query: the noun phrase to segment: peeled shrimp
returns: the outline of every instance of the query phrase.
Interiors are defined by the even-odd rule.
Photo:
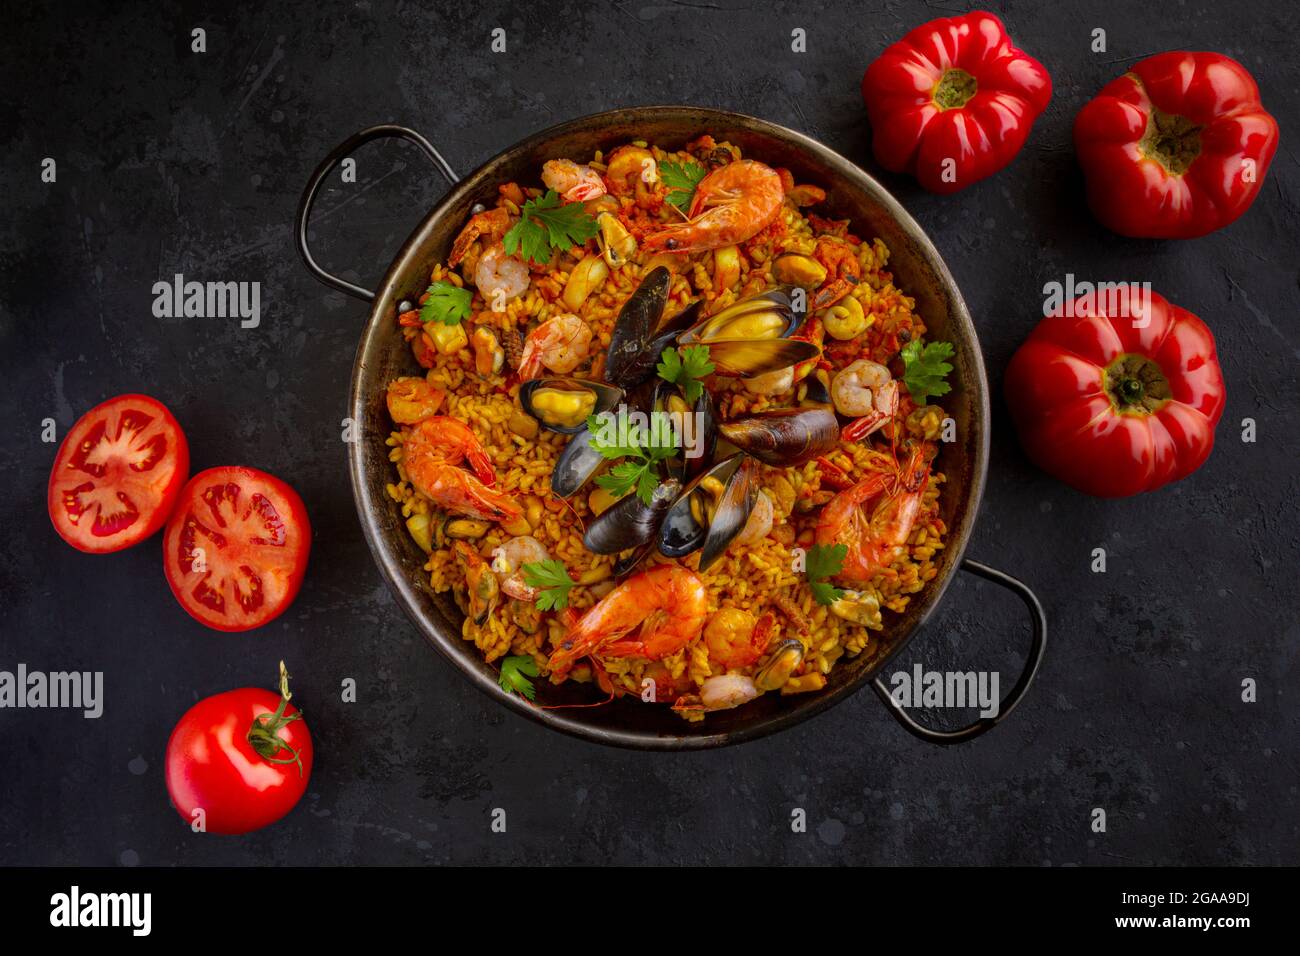
[[[544,367],[560,375],[568,374],[589,357],[592,343],[592,331],[589,325],[574,314],[560,314],[540,324],[525,339],[519,370],[521,380],[527,380],[537,377]]]
[[[706,175],[697,186],[687,222],[669,225],[650,234],[642,243],[642,250],[650,253],[662,251],[685,253],[709,250],[746,241],[770,224],[779,213],[784,195],[781,179],[775,170],[754,160],[741,160],[718,168]]]
[[[454,241],[448,260],[448,265],[454,268],[465,258],[474,242],[482,238],[489,243],[499,240],[510,228],[510,217],[508,211],[503,206],[474,214]]]
[[[883,426],[896,413],[899,397],[898,382],[893,379],[887,367],[862,358],[854,362],[836,374],[830,386],[830,394],[836,409],[840,414],[857,419],[842,430],[841,437],[846,441],[860,440]]]
[[[548,560],[551,556],[545,546],[535,538],[525,535],[509,539],[492,551],[491,569],[496,575],[502,591],[512,598],[530,603],[536,600],[538,590],[526,583],[522,565]]]
[[[528,267],[521,259],[506,255],[503,245],[499,242],[487,249],[478,260],[474,272],[474,284],[494,311],[504,311],[505,302],[522,296],[528,289],[531,281]]]
[[[541,177],[548,189],[554,189],[568,202],[583,202],[606,195],[605,185],[599,173],[587,166],[565,159],[548,160],[543,166]]]
[[[795,370],[794,365],[741,379],[745,389],[753,394],[762,395],[778,395],[787,392],[793,388]]]
[[[550,658],[549,667],[552,673],[566,673],[578,659],[598,653],[606,657],[642,657],[655,661],[676,652],[700,635],[707,615],[708,599],[704,584],[695,572],[677,564],[663,564],[631,576],[588,610],[573,626]]]

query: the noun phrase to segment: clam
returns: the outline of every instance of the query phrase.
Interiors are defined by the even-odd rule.
[[[728,376],[753,376],[796,365],[818,356],[821,350],[811,342],[790,338],[802,322],[806,312],[795,308],[792,287],[784,286],[736,302],[684,331],[677,340],[682,345],[706,345],[717,373]]]
[[[783,253],[772,260],[772,274],[778,281],[809,290],[819,287],[827,278],[827,269],[820,263],[811,257],[795,253]]]
[[[525,382],[520,386],[519,397],[521,407],[546,429],[563,434],[575,434],[584,428],[588,417],[608,411],[620,403],[625,395],[622,389],[605,383],[573,378],[537,378]]]
[[[878,628],[882,626],[882,614],[878,595],[873,591],[863,591],[844,589],[840,599],[831,604],[830,609],[836,616],[855,624]]]
[[[584,426],[569,441],[557,461],[552,473],[551,486],[553,493],[563,498],[571,497],[596,473],[605,461],[604,456],[591,447],[589,430]]]
[[[659,551],[667,557],[681,557],[700,549],[699,571],[704,571],[724,553],[731,542],[744,528],[755,502],[757,492],[756,467],[751,459],[738,454],[714,465],[692,481],[668,510],[659,532]]]
[[[681,483],[672,477],[656,486],[648,505],[634,493],[627,495],[605,510],[588,525],[583,537],[584,548],[595,554],[616,554],[639,547],[654,539],[665,515],[681,491]]]
[[[800,464],[834,449],[839,441],[840,429],[835,413],[826,406],[775,409],[720,423],[719,430],[721,437],[765,464],[776,466],[790,466]]]
[[[785,685],[793,673],[803,661],[805,653],[803,644],[795,638],[787,638],[778,644],[754,676],[754,683],[759,690],[763,692],[777,690]]]

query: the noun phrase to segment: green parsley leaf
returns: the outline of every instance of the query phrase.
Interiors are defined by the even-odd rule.
[[[659,164],[659,175],[661,180],[668,188],[667,201],[684,212],[689,208],[698,184],[707,174],[707,170],[699,164],[688,161],[683,163],[664,162]]]
[[[830,605],[842,598],[844,592],[826,581],[841,572],[848,549],[846,544],[814,545],[807,551],[805,559],[805,573],[815,600],[821,605]]]
[[[553,251],[582,245],[597,234],[599,228],[594,218],[588,214],[581,203],[563,203],[556,190],[549,190],[544,196],[526,201],[521,212],[521,219],[503,236],[503,246],[509,256],[522,251],[523,258],[541,264],[548,262]]]
[[[943,341],[933,342],[923,347],[920,338],[909,341],[903,348],[901,354],[905,364],[904,383],[914,400],[921,405],[927,404],[927,397],[937,397],[950,392],[951,386],[944,380],[954,367],[946,360],[954,354],[953,344]]]
[[[606,473],[597,477],[596,484],[619,498],[633,491],[648,506],[660,479],[657,463],[676,454],[679,446],[679,438],[670,416],[663,412],[651,412],[647,428],[641,429],[628,420],[625,413],[619,416],[589,416],[588,423],[590,446],[608,460],[623,459]]]
[[[427,290],[428,295],[420,309],[419,317],[422,322],[426,323],[435,321],[447,325],[456,325],[471,315],[472,291],[441,280],[430,285]]]
[[[815,600],[820,604],[826,606],[832,605],[843,598],[843,590],[838,588],[827,582],[811,582],[810,587]]]
[[[703,392],[702,380],[715,371],[715,365],[711,362],[709,348],[705,345],[696,345],[677,348],[667,348],[661,355],[657,370],[660,377],[668,382],[679,385],[687,402],[693,405]]]
[[[502,660],[498,684],[508,693],[519,693],[531,702],[535,699],[534,684],[527,678],[539,676],[538,665],[532,657],[527,655],[507,656]]]
[[[577,583],[569,574],[567,567],[561,560],[551,558],[538,562],[526,563],[520,566],[526,584],[530,587],[540,589],[535,603],[536,608],[543,611],[558,610],[567,607],[569,592]]]

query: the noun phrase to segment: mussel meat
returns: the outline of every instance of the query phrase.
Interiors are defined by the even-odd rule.
[[[648,505],[634,493],[628,494],[603,512],[588,525],[583,537],[584,548],[596,554],[616,554],[639,547],[654,539],[666,513],[681,491],[681,483],[672,477],[657,486]]]
[[[817,357],[821,350],[811,342],[790,338],[804,320],[805,310],[795,308],[794,288],[783,286],[739,301],[687,329],[678,338],[680,345],[707,345],[716,373],[727,376],[753,376],[792,366]]]
[[[668,510],[659,532],[659,551],[667,557],[681,557],[700,549],[699,571],[705,571],[724,553],[731,542],[744,528],[754,504],[757,493],[756,468],[752,460],[743,455],[737,454],[711,467],[692,481]]]
[[[560,455],[552,472],[551,487],[553,493],[563,498],[572,497],[595,473],[607,459],[590,445],[590,431],[584,425],[569,441]]]
[[[811,257],[795,253],[783,253],[772,260],[772,274],[778,281],[810,290],[815,289],[823,283],[827,276],[827,268]]]
[[[785,685],[793,673],[802,663],[805,653],[803,644],[795,638],[787,638],[776,645],[766,661],[755,674],[754,683],[759,690],[764,692],[778,690]]]
[[[519,397],[522,408],[536,419],[546,429],[563,434],[575,434],[584,428],[588,417],[611,410],[624,399],[623,389],[605,383],[573,378],[537,378],[525,382],[520,386]]]
[[[839,423],[833,411],[823,406],[769,410],[722,423],[718,427],[721,436],[743,451],[766,464],[776,466],[794,466],[833,450],[839,442]]]

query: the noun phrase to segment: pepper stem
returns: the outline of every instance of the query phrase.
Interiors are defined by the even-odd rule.
[[[962,69],[954,67],[946,70],[932,91],[932,99],[941,110],[960,109],[977,93],[978,83],[973,75]]]
[[[1195,124],[1185,116],[1163,112],[1153,106],[1148,119],[1147,127],[1138,145],[1143,155],[1160,163],[1172,175],[1181,176],[1188,170],[1200,154],[1202,148],[1201,137],[1202,127]]]
[[[290,715],[284,714],[292,696],[288,684],[289,678],[285,663],[280,661],[280,701],[274,714],[264,713],[255,717],[247,736],[249,743],[261,757],[271,763],[284,764],[297,763],[300,775],[304,775],[304,769],[298,752],[279,736],[278,731],[283,727],[302,718],[300,711]],[[281,751],[288,751],[289,757],[279,757]]]

